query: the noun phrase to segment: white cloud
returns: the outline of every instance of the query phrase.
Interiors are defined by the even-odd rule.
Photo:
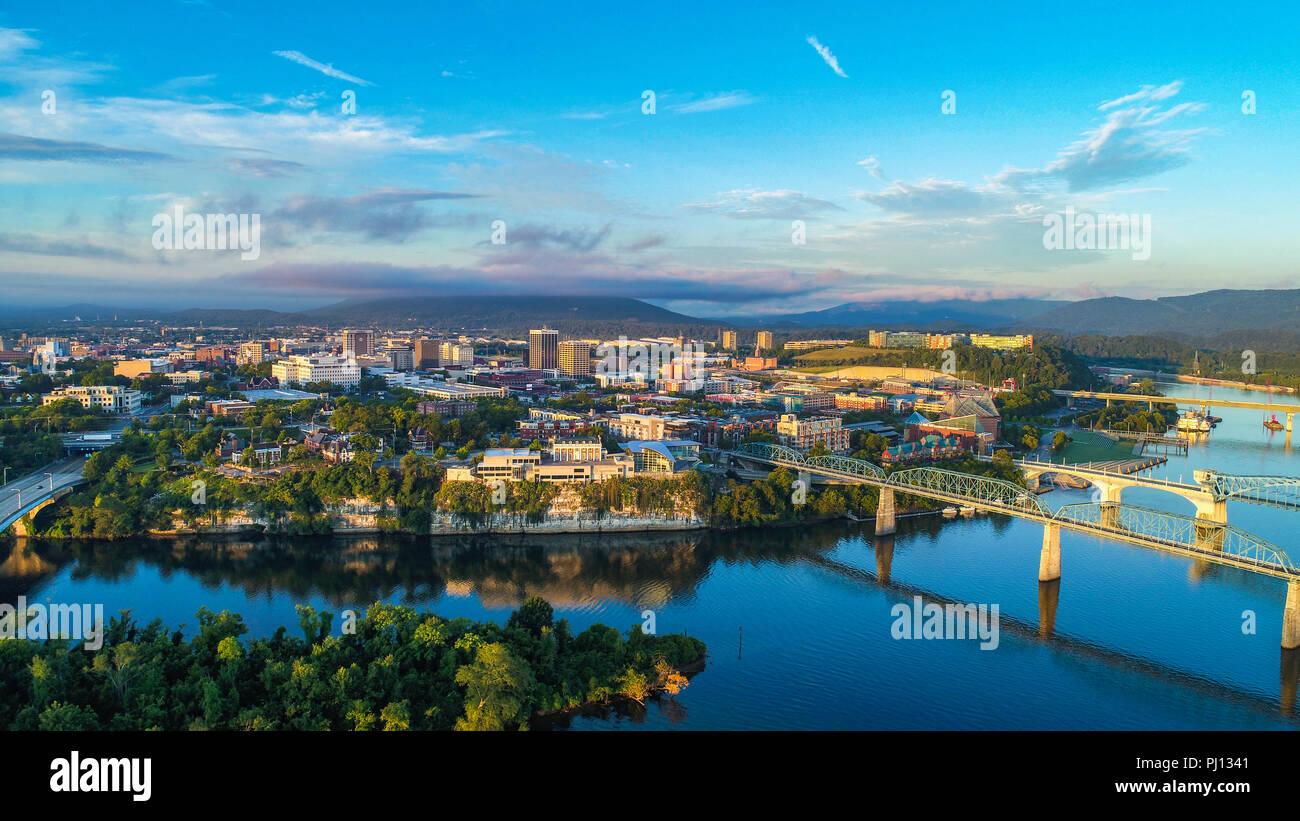
[[[848,76],[841,68],[835,55],[831,52],[829,48],[821,44],[815,36],[808,36],[807,41],[817,51],[828,66],[839,76],[843,78],[848,78]]]
[[[274,51],[273,54],[317,71],[328,76],[361,86],[372,86],[372,83],[336,69],[330,64],[321,63],[296,50]]]
[[[732,91],[723,93],[714,94],[701,99],[679,104],[672,106],[672,110],[680,114],[708,112],[754,104],[758,100],[746,91]]]

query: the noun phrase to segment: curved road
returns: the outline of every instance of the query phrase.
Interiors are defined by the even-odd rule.
[[[29,510],[49,498],[51,493],[81,482],[86,457],[79,456],[62,459],[46,465],[33,474],[12,481],[0,488],[0,534],[6,530]]]

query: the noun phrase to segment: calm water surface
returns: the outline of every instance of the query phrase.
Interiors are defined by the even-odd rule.
[[[296,622],[293,605],[307,603],[336,612],[382,600],[434,611],[443,616],[500,621],[528,595],[542,594],[578,631],[599,621],[625,629],[640,623],[643,609],[655,610],[658,633],[686,631],[709,644],[708,666],[679,697],[641,711],[574,718],[572,729],[1294,729],[1297,662],[1279,651],[1285,586],[1281,581],[1062,531],[1062,581],[1041,587],[1036,579],[1043,528],[1017,519],[983,516],[947,522],[935,516],[903,520],[893,540],[874,541],[869,524],[847,523],[731,534],[655,534],[598,538],[562,536],[485,539],[342,539],[287,542],[158,542],[40,544],[10,556],[0,568],[0,602],[27,598],[65,602],[103,602],[107,613],[129,608],[137,619],[193,627],[198,606],[238,611],[259,636]],[[1224,473],[1300,475],[1300,462],[1283,434],[1265,430],[1259,412],[1218,409],[1225,421],[1203,442],[1153,472],[1190,482],[1193,469],[1212,466]],[[997,604],[1002,615],[999,647],[982,651],[976,641],[893,640],[891,607],[917,595],[931,600]],[[1300,513],[1230,502],[1229,521],[1279,545],[1300,559]],[[1129,489],[1124,502],[1192,514],[1192,504],[1155,490]],[[1054,505],[1088,500],[1088,492],[1057,490],[1041,498]],[[1263,400],[1263,393],[1214,389],[1214,397]],[[1205,396],[1208,388],[1164,385],[1170,395]],[[1242,633],[1244,612],[1258,616],[1255,634]]]

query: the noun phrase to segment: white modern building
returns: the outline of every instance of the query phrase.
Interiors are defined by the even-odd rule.
[[[291,383],[306,384],[327,381],[333,384],[349,388],[355,387],[360,383],[361,370],[355,359],[347,356],[313,355],[306,356],[296,355],[274,363],[272,367],[272,375],[276,377],[282,385]]]
[[[75,399],[85,408],[97,408],[114,413],[129,413],[138,411],[141,407],[142,395],[141,391],[128,389],[120,386],[69,386],[56,389],[42,398],[42,405],[48,405],[63,399]]]

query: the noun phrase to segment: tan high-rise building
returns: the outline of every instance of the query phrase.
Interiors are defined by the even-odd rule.
[[[439,354],[439,344],[437,340],[421,339],[416,341],[414,355],[416,369],[428,369],[438,367],[440,363]]]
[[[558,367],[563,373],[575,376],[591,374],[591,347],[588,342],[580,340],[566,340],[560,342],[558,348]]]
[[[559,331],[547,329],[534,329],[529,331],[529,365],[531,369],[545,370],[558,368]]]
[[[264,361],[266,357],[266,346],[264,342],[259,341],[240,343],[236,361],[238,365],[253,364],[258,364]]]
[[[768,350],[773,348],[773,334],[769,331],[758,331],[757,336],[757,347],[762,350]]]
[[[733,330],[724,330],[721,334],[721,342],[720,347],[725,350],[737,351],[737,332]]]

